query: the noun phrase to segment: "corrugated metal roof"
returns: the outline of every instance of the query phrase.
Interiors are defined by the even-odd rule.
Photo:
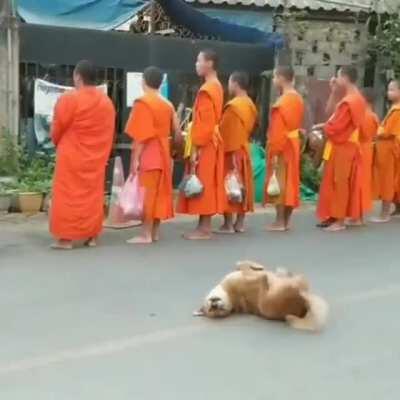
[[[254,6],[262,7],[265,6],[273,7],[284,6],[300,9],[322,10],[331,11],[356,11],[363,10],[368,11],[373,5],[379,13],[394,13],[400,10],[400,0],[315,0],[184,0],[189,3],[210,4],[222,5],[224,4],[231,5]]]

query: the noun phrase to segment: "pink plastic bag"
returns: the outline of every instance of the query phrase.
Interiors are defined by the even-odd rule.
[[[125,183],[120,193],[119,198],[119,204],[125,216],[132,218],[136,220],[141,220],[143,216],[144,200],[144,188],[139,185],[138,174],[134,175],[130,174]]]

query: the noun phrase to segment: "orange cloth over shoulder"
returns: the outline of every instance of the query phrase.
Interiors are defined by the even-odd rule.
[[[379,126],[379,118],[369,106],[366,111],[365,116],[360,128],[360,148],[361,152],[363,173],[362,194],[363,214],[371,211],[373,206],[372,197],[372,172],[373,156],[374,152],[373,147],[373,141],[377,134]]]
[[[164,220],[174,217],[173,205],[172,168],[170,154],[170,143],[169,139],[171,134],[174,111],[173,106],[159,94],[146,94],[139,99],[135,101],[125,131],[135,142],[143,143],[144,147],[141,156],[139,168],[139,179],[141,184],[145,189],[144,212],[144,220],[148,221],[156,219]]]
[[[56,164],[53,182],[52,203],[50,213],[50,230],[55,238],[67,240],[83,240],[96,237],[101,233],[104,215],[104,203],[105,169],[112,147],[115,124],[115,111],[111,100],[101,91],[94,87],[85,87],[75,91],[68,92],[60,98],[56,105],[51,135],[53,141],[56,147]]]
[[[330,149],[325,160],[323,176],[320,189],[317,211],[317,217],[322,221],[329,218],[342,219],[347,218],[358,219],[362,217],[364,208],[362,202],[362,182],[363,178],[362,167],[362,162],[359,137],[361,126],[364,121],[366,109],[366,102],[360,93],[357,92],[346,96],[337,106],[333,115],[325,125],[324,130]]]
[[[395,105],[390,109],[379,130],[376,144],[373,171],[373,190],[374,198],[389,202],[400,202],[400,105]]]
[[[223,147],[218,127],[221,117],[223,105],[223,88],[218,80],[214,80],[205,83],[200,89],[196,98],[193,111],[193,121],[191,133],[193,146],[197,147],[198,153],[198,161],[196,173],[205,188],[202,195],[196,198],[187,199],[181,192],[179,196],[177,208],[177,212],[187,214],[209,216],[223,212],[224,202],[223,173],[223,164],[224,160]],[[190,166],[188,162],[185,169],[188,173]]]
[[[243,96],[235,98],[226,104],[222,117],[220,125],[220,131],[223,142],[225,155],[224,172],[224,178],[235,167],[240,176],[245,189],[245,198],[243,204],[232,204],[225,195],[224,213],[244,213],[254,210],[254,190],[253,175],[249,145],[250,139],[257,121],[257,109],[250,97]]]
[[[267,134],[267,175],[265,189],[265,199],[264,203],[272,202],[276,204],[274,200],[268,196],[267,192],[268,184],[273,172],[272,164],[275,157],[282,157],[285,168],[285,178],[283,183],[285,187],[281,188],[283,194],[282,205],[293,207],[298,207],[300,203],[300,143],[299,132],[303,125],[304,113],[304,103],[301,95],[296,92],[290,92],[281,96],[272,108],[270,118],[269,128]]]

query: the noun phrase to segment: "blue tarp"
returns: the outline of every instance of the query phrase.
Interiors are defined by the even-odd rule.
[[[273,12],[262,9],[262,11],[248,10],[239,10],[231,9],[228,7],[221,8],[223,7],[214,8],[210,7],[199,7],[198,10],[208,16],[214,18],[216,18],[224,22],[233,23],[239,25],[250,27],[266,32],[272,32],[274,23],[273,18]]]
[[[214,36],[221,40],[242,43],[260,44],[272,48],[280,48],[283,44],[283,39],[282,35],[275,33],[270,33],[246,26],[224,22],[216,18],[211,18],[186,3],[182,0],[158,0],[171,19],[178,25],[186,27],[194,33],[204,36]]]
[[[109,30],[116,28],[134,16],[148,1],[146,0],[18,0],[18,12],[22,19],[29,23],[56,26]]]

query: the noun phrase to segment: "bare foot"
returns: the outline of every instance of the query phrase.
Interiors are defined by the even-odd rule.
[[[285,225],[280,223],[274,223],[268,226],[267,226],[266,230],[272,232],[285,232],[287,229]]]
[[[201,230],[195,230],[195,231],[183,235],[184,239],[189,240],[209,240],[211,239],[211,235],[208,233]]]
[[[347,221],[346,219],[345,225],[349,227],[360,227],[364,226],[364,222],[361,220],[356,220],[348,219]]]
[[[323,229],[324,231],[329,232],[337,232],[341,231],[346,230],[346,226],[344,224],[334,223],[329,226]]]
[[[127,240],[127,243],[130,244],[151,244],[153,241],[151,237],[137,236],[131,239]]]
[[[84,244],[87,248],[88,247],[92,248],[97,247],[97,242],[96,238],[91,238],[87,240]]]
[[[157,233],[153,233],[152,237],[152,241],[154,242],[158,242],[160,240],[160,236],[158,232]]]
[[[50,248],[54,250],[72,250],[73,248],[72,241],[63,240],[59,240],[51,245]]]
[[[237,233],[245,233],[246,231],[246,229],[244,227],[244,223],[236,223],[234,226],[234,231]]]
[[[370,222],[375,223],[386,223],[390,222],[391,219],[390,216],[381,216],[379,217],[374,217],[370,219]]]
[[[235,233],[235,229],[232,227],[234,226],[222,225],[219,229],[215,231],[215,233],[220,234],[233,234]]]

